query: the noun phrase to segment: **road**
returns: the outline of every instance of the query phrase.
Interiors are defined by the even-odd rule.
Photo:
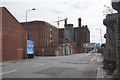
[[[82,54],[78,54],[67,56],[48,57],[36,57],[33,59],[26,60],[22,60],[10,62],[4,62],[2,65],[2,73],[0,73],[0,76],[1,74],[3,78],[98,78],[96,77],[102,78],[102,71],[100,71],[101,67],[103,66],[102,63],[102,58],[100,53],[86,53]]]

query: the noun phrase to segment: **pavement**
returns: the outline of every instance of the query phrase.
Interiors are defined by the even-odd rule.
[[[38,56],[33,59],[20,60],[14,61],[5,62],[0,65],[1,67],[2,65],[2,73],[0,73],[0,76],[1,74],[3,78],[104,78],[106,75],[106,71],[102,68],[103,66],[102,61],[103,63],[103,59],[100,53],[86,53],[82,54],[77,54],[73,55],[65,56],[47,57],[40,57]]]

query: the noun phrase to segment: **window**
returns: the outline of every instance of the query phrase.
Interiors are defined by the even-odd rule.
[[[24,27],[24,24],[22,24],[22,27]]]
[[[50,31],[52,31],[52,28],[50,28]]]
[[[50,42],[54,42],[55,41],[51,39]]]
[[[52,40],[49,41],[52,42]]]
[[[31,29],[31,26],[29,24],[29,29]]]
[[[29,31],[29,35],[31,35],[31,31]]]
[[[59,44],[62,44],[63,43],[62,40],[59,40]]]
[[[52,37],[52,34],[50,32],[50,37]]]

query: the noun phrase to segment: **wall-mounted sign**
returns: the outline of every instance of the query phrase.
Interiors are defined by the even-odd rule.
[[[96,43],[96,47],[101,47],[100,43]]]

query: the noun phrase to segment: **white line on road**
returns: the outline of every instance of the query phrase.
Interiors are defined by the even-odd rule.
[[[96,61],[98,62],[102,62],[104,60],[100,59],[98,60]]]
[[[37,65],[34,66],[37,67],[44,65],[44,62],[43,64]]]
[[[91,60],[91,63],[96,57],[95,55]]]
[[[104,78],[103,75],[103,69],[99,67],[98,66],[97,73],[97,77],[95,78]]]
[[[18,71],[19,70],[13,70],[11,71],[0,73],[0,75],[6,74]]]

